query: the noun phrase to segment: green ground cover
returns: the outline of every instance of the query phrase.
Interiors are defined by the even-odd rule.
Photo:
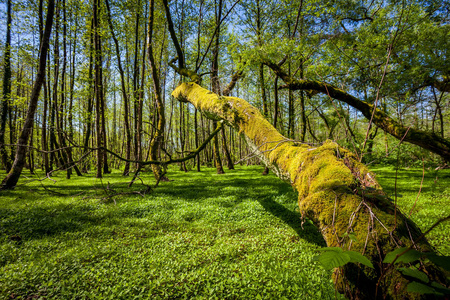
[[[22,298],[71,299],[77,298],[102,299],[178,298],[217,299],[233,298],[246,299],[335,299],[335,294],[330,275],[313,258],[324,242],[317,230],[307,222],[301,227],[296,194],[289,185],[282,182],[273,175],[261,176],[262,167],[240,167],[223,175],[216,175],[214,169],[205,169],[201,173],[170,171],[169,176],[173,181],[161,184],[154,192],[144,197],[137,195],[120,195],[111,199],[104,199],[104,189],[109,188],[109,192],[130,192],[118,171],[108,175],[102,180],[89,177],[64,179],[64,172],[52,178],[57,181],[32,182],[0,194],[0,299]],[[450,214],[450,170],[427,172],[421,194],[412,217],[422,229],[429,228],[438,218]],[[397,183],[398,203],[404,211],[409,211],[419,190],[422,173],[420,169],[400,170]],[[443,224],[430,234],[430,240],[442,254],[449,255],[449,225]],[[377,178],[393,198],[395,170],[391,168],[376,168]],[[154,182],[151,174],[143,174],[142,178],[148,183]],[[143,186],[136,182],[133,191],[143,190]]]

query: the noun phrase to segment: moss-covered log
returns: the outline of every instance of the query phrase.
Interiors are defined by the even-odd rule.
[[[374,109],[374,105],[363,101],[353,96],[338,88],[326,83],[312,80],[298,80],[290,76],[285,72],[275,63],[268,61],[263,62],[272,69],[277,76],[281,77],[289,89],[294,90],[311,90],[328,95],[333,98],[346,103],[360,111],[368,120],[372,119],[373,123],[383,130],[396,138],[419,146],[441,156],[445,161],[450,162],[450,140],[441,137],[434,133],[416,129],[404,126],[390,117],[385,113],[377,108],[373,114]],[[450,85],[443,82],[439,86],[443,89]]]
[[[353,264],[335,271],[334,280],[339,291],[354,299],[374,299],[377,293],[377,298],[398,299],[420,299],[420,294],[406,293],[406,286],[410,282],[397,271],[388,272],[386,276],[382,276],[387,266],[381,262],[386,254],[398,247],[410,246],[421,234],[418,228],[395,208],[393,204],[383,193],[373,174],[363,165],[358,162],[354,154],[330,141],[326,141],[322,146],[314,147],[294,142],[281,135],[262,115],[257,109],[244,100],[233,97],[221,97],[193,83],[183,83],[172,93],[179,101],[190,102],[207,117],[214,120],[221,120],[238,130],[261,159],[278,177],[291,183],[299,194],[298,203],[302,216],[310,218],[320,230],[328,246],[339,247],[362,253],[372,261],[375,269]],[[433,250],[424,238],[414,245],[417,250],[425,252]],[[429,266],[428,273],[439,274],[443,278],[439,270]],[[354,233],[351,240],[348,233]]]

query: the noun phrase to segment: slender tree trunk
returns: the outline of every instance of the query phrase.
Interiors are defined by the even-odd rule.
[[[306,114],[305,107],[305,93],[304,91],[300,91],[300,95],[301,123],[301,131],[300,140],[301,142],[305,142],[307,126]],[[303,79],[303,62],[301,62],[302,64],[300,71],[301,75],[300,75]]]
[[[157,160],[159,151],[163,146],[164,141],[165,119],[164,106],[162,97],[161,93],[160,78],[158,72],[158,70],[153,51],[153,40],[154,6],[154,0],[150,0],[149,15],[149,19],[147,39],[147,52],[148,58],[150,65],[150,69],[152,74],[153,88],[153,93],[155,100],[156,107],[158,120],[154,136],[150,144],[150,160]],[[152,165],[153,172],[156,179],[168,180],[164,175],[162,169],[157,165]]]
[[[11,0],[7,0],[7,21],[6,40],[4,54],[3,95],[0,108],[1,113],[0,118],[0,153],[2,164],[5,170],[9,172],[11,168],[11,162],[8,157],[8,153],[4,145],[5,144],[6,124],[8,112],[9,104],[11,96],[11,56],[11,22],[12,24]]]
[[[94,77],[93,73],[94,65],[94,55],[95,57],[94,48],[94,25],[93,20],[91,24],[90,38],[89,59],[88,82],[88,91],[87,102],[85,124],[86,122],[86,130],[84,138],[84,155],[88,152],[89,143],[92,133],[92,127],[93,107],[93,103],[95,96],[94,87],[93,89]],[[90,168],[90,164],[87,160],[83,165],[83,172],[87,173]]]
[[[287,136],[292,139],[296,138],[295,137],[294,126],[295,115],[294,100],[294,96],[292,91],[288,89],[288,127]],[[290,76],[291,73],[291,63],[289,59],[288,66],[288,70]]]
[[[218,56],[219,52],[220,32],[220,23],[222,12],[222,0],[218,0],[218,5],[215,0],[216,6],[215,8],[216,12],[216,18],[217,33],[215,37],[215,44],[212,53],[212,58],[211,71],[212,75],[211,78],[212,84],[212,88],[213,92],[219,94],[220,90],[218,74]],[[213,138],[213,151],[215,166],[217,170],[217,174],[223,174],[225,173],[223,169],[222,162],[220,157],[219,142],[217,135]],[[217,126],[217,122],[213,120],[213,127],[216,128]]]
[[[124,108],[124,122],[126,142],[126,151],[125,157],[127,160],[131,160],[131,147],[132,139],[129,121],[129,99],[126,88],[125,76],[124,71],[122,66],[120,49],[119,44],[114,32],[109,3],[109,1],[105,0],[107,11],[107,17],[109,26],[114,43],[115,47],[118,66],[121,82],[121,86],[122,96]],[[130,163],[127,161],[124,168],[123,172],[123,176],[128,176],[129,174]]]
[[[107,110],[106,103],[105,94],[106,88],[105,90],[106,84],[106,77],[102,86],[102,100],[100,104],[101,106],[100,110],[101,112],[101,126],[103,142],[103,147],[106,148],[108,147],[107,139],[106,120],[105,115]],[[109,169],[108,159],[107,152],[102,150],[103,154],[102,160],[103,166],[103,173],[106,174],[112,173]],[[100,72],[101,76],[99,77],[103,78],[102,72],[102,68],[101,67]]]
[[[101,4],[99,0],[93,0],[93,18],[94,40],[94,67],[95,71],[94,84],[95,95],[96,101],[95,100],[96,118],[96,132],[97,136],[96,138],[98,150],[97,151],[97,169],[96,178],[102,178],[103,158],[104,157],[102,148],[103,146],[103,136],[104,132],[102,130],[102,114],[101,109],[103,105],[103,92],[102,67],[101,45],[99,17]]]
[[[221,131],[222,141],[222,146],[224,150],[227,163],[227,167],[229,170],[233,170],[234,169],[234,165],[231,156],[229,149],[228,151],[227,140],[224,127],[223,127]]]
[[[74,93],[75,75],[76,65],[75,67],[76,58],[77,40],[78,39],[74,38],[73,47],[72,57],[71,70],[70,89],[69,94],[69,100],[68,121],[69,131],[68,135],[70,140],[73,140],[74,136],[73,123],[73,103]],[[72,148],[68,148],[67,151],[70,166],[73,166],[73,168],[77,174],[77,176],[82,176],[82,172],[80,170],[77,165],[74,164],[73,159],[73,155]],[[75,17],[75,31],[78,26],[77,17]],[[76,37],[76,30],[75,35]]]
[[[135,22],[135,31],[134,52],[134,56],[133,79],[133,97],[134,119],[134,156],[135,160],[139,160],[138,131],[139,123],[138,125],[139,95],[138,97],[139,91],[139,67],[138,63],[139,51],[139,38],[140,16],[139,12],[140,8],[140,1],[138,0],[138,5],[134,8],[136,9]],[[136,164],[136,169],[139,169],[139,163]]]
[[[277,128],[277,124],[279,112],[279,105],[278,86],[278,76],[275,75],[274,86],[274,113],[273,124],[274,128]]]
[[[46,174],[50,173],[49,161],[49,157],[47,151],[48,151],[47,136],[47,121],[48,99],[48,94],[46,82],[44,78],[43,85],[43,90],[44,94],[43,107],[42,123],[41,142],[41,146],[43,151],[42,155],[43,163],[42,167]],[[39,10],[38,14],[39,24],[39,37],[40,43],[42,43],[44,26],[43,22],[43,0],[39,0]]]
[[[268,113],[269,115],[268,109],[266,93],[265,87],[264,74],[264,66],[265,65],[261,64],[259,66],[259,78],[260,82],[261,96],[263,104],[263,115],[264,115],[267,120],[268,118]],[[266,175],[269,173],[269,169],[266,165],[262,174],[262,175]],[[259,10],[259,5],[258,7],[258,12]],[[259,16],[258,19],[259,21]]]
[[[143,122],[143,111],[144,93],[145,75],[146,68],[145,70],[146,50],[147,46],[145,40],[142,55],[142,56],[140,86],[138,96],[138,101],[137,106],[138,104],[137,115],[137,133],[136,133],[138,153],[138,160],[142,160],[143,158],[142,142]],[[146,31],[146,23],[144,28]]]
[[[199,146],[198,131],[198,111],[199,110],[195,109],[194,121],[195,139],[195,147],[197,150]],[[200,161],[200,152],[196,157],[196,167],[198,172],[202,171],[201,170]]]
[[[23,127],[18,140],[15,159],[12,167],[10,171],[2,182],[1,189],[11,189],[15,187],[19,179],[25,163],[27,148],[26,146],[29,138],[34,121],[35,114],[37,107],[39,95],[43,82],[45,79],[45,72],[47,53],[49,46],[49,40],[53,21],[54,7],[54,0],[49,0],[47,16],[44,33],[41,44],[40,51],[39,66],[38,71],[31,95],[26,117]]]
[[[59,20],[60,16],[59,15],[60,11],[57,3],[55,14],[55,29],[54,48],[53,57],[54,61],[53,78],[52,103],[51,108],[50,141],[51,150],[60,149],[59,145],[56,136],[59,132],[58,127],[58,122],[59,118],[58,113],[58,93],[59,71],[60,58],[59,55]],[[61,160],[60,151],[56,151],[58,152],[53,152],[53,160],[57,163],[57,168],[62,166],[65,163]]]

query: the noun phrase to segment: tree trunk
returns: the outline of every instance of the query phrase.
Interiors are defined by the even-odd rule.
[[[11,97],[11,65],[10,54],[11,32],[12,15],[11,10],[11,0],[7,0],[7,25],[6,40],[4,54],[4,67],[3,90],[3,95],[0,109],[1,113],[0,118],[0,153],[1,159],[3,166],[8,173],[11,168],[11,163],[8,157],[8,154],[4,145],[5,142],[6,126],[7,117],[9,105],[9,100]]]
[[[149,20],[147,36],[147,54],[150,65],[151,75],[152,73],[153,90],[153,94],[154,94],[158,120],[157,123],[155,133],[152,140],[150,144],[150,160],[157,160],[159,151],[163,146],[164,140],[165,118],[164,105],[161,92],[160,79],[153,51],[153,42],[154,4],[154,0],[150,0],[149,15]],[[156,165],[152,165],[152,170],[156,179],[158,180],[160,179],[165,181],[169,180],[164,176],[160,166]]]
[[[234,165],[232,161],[231,155],[227,145],[227,140],[224,127],[221,131],[222,141],[222,146],[224,150],[227,163],[227,168],[230,170],[234,170]]]
[[[219,0],[218,6],[215,6],[216,12],[215,16],[217,29],[217,33],[215,37],[215,44],[212,53],[211,76],[212,88],[213,92],[219,94],[220,90],[218,75],[218,56],[219,52],[220,30],[220,23],[222,11],[222,0]],[[213,138],[213,151],[215,166],[218,174],[223,174],[225,173],[223,169],[222,162],[220,157],[219,142],[217,135]],[[216,128],[217,126],[217,122],[213,120],[213,127]]]
[[[260,81],[261,95],[263,106],[263,114],[266,119],[268,119],[268,114],[269,116],[267,101],[265,86],[264,73],[264,66],[265,65],[261,64],[259,66],[259,77]],[[262,174],[262,175],[266,175],[269,173],[269,169],[266,165]],[[258,21],[259,19],[259,13],[258,15]]]
[[[103,105],[102,70],[101,42],[99,24],[100,2],[99,0],[93,0],[93,12],[94,46],[94,70],[95,68],[94,86],[96,102],[95,106],[96,110],[96,130],[97,138],[96,136],[98,150],[97,151],[97,169],[96,178],[102,178],[103,158],[103,150],[100,148],[103,147],[103,136],[104,132],[102,130],[102,116],[101,109]]]
[[[196,149],[197,149],[199,145],[198,132],[198,111],[199,110],[195,109],[194,121],[195,139],[195,145]],[[201,171],[200,160],[200,152],[196,157],[196,164],[197,172],[199,172]]]
[[[41,44],[38,72],[36,78],[31,95],[27,113],[21,133],[18,140],[15,159],[12,167],[6,177],[2,182],[1,189],[11,189],[15,187],[18,181],[24,166],[25,162],[28,141],[34,121],[35,114],[37,107],[39,95],[43,82],[45,79],[45,70],[47,57],[47,53],[49,46],[49,40],[53,21],[54,7],[54,0],[49,0],[47,16],[44,33]]]
[[[118,41],[115,35],[111,18],[110,8],[108,0],[106,0],[107,16],[108,22],[112,37],[114,41],[117,59],[118,63],[118,67],[121,81],[121,86],[122,96],[124,104],[124,121],[126,141],[126,159],[129,160],[131,159],[131,144],[132,140],[129,121],[129,98],[126,90],[125,77],[124,72],[121,61],[121,55]],[[123,176],[129,176],[129,170],[130,164],[127,160],[123,172]]]
[[[420,239],[421,233],[415,224],[404,216],[384,194],[376,179],[363,164],[359,163],[355,155],[331,141],[327,141],[321,146],[315,147],[293,142],[283,136],[268,122],[258,110],[242,99],[231,97],[221,97],[193,83],[183,83],[171,94],[180,101],[192,103],[195,107],[216,121],[222,120],[237,130],[243,135],[249,146],[270,169],[280,178],[289,182],[299,192],[299,207],[303,218],[307,217],[313,221],[319,229],[329,247],[338,247],[363,253],[374,265],[374,269],[357,264],[350,264],[335,270],[334,281],[339,291],[354,299],[417,299],[421,296],[406,291],[406,287],[410,280],[395,269],[379,281],[387,267],[382,261],[386,254],[399,247],[413,246],[416,250],[424,252],[433,251],[424,238]],[[440,270],[427,264],[426,268],[433,280],[447,281]],[[349,233],[353,233],[356,238],[349,239]]]

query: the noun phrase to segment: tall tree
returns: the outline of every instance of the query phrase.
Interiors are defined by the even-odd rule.
[[[101,4],[100,0],[93,0],[93,19],[94,41],[94,65],[95,73],[94,80],[95,100],[96,118],[95,123],[96,127],[96,131],[97,153],[97,169],[96,178],[102,178],[103,161],[104,157],[103,149],[104,145],[104,140],[103,135],[104,135],[102,123],[102,111],[104,100],[103,98],[104,94],[103,92],[102,59],[101,34],[100,21],[99,22],[101,8]]]
[[[110,6],[108,0],[105,0],[107,11],[107,18],[112,37],[114,42],[117,60],[121,83],[121,87],[122,95],[124,110],[124,123],[125,129],[126,145],[125,156],[127,160],[131,160],[131,147],[132,139],[129,120],[129,98],[126,87],[125,75],[122,64],[121,55],[118,39],[117,38],[113,26]],[[129,171],[130,165],[129,161],[125,161],[125,166],[123,172],[123,176],[129,176]]]
[[[158,153],[163,146],[164,142],[165,118],[164,105],[161,91],[160,78],[153,49],[154,25],[154,17],[155,5],[154,0],[150,0],[149,11],[149,17],[147,37],[147,54],[151,70],[153,87],[153,95],[155,100],[157,115],[157,121],[155,133],[150,144],[150,160],[157,160],[158,156]],[[160,166],[156,165],[152,165],[152,169],[155,177],[158,180],[167,180],[163,173]],[[171,20],[170,11],[166,14],[167,20]],[[167,0],[163,0],[164,6],[168,8]]]
[[[1,102],[0,111],[0,153],[1,159],[3,166],[7,172],[11,169],[11,164],[4,144],[5,142],[6,126],[9,104],[11,96],[11,25],[12,23],[11,0],[7,0],[7,23],[6,38],[4,54],[4,62],[3,95]]]
[[[220,94],[220,84],[218,76],[219,63],[218,65],[219,57],[220,31],[220,24],[222,16],[222,0],[215,0],[215,14],[216,32],[214,44],[212,52],[211,73],[211,79],[212,91],[217,94]],[[213,138],[213,150],[215,165],[218,174],[224,174],[224,172],[220,155],[219,141],[217,135]],[[213,120],[213,127],[216,128],[217,126],[217,122]]]
[[[19,137],[16,150],[15,159],[11,169],[2,182],[0,189],[11,189],[15,187],[18,181],[24,166],[26,157],[28,140],[34,123],[35,112],[37,108],[40,91],[44,80],[45,80],[45,70],[47,59],[47,53],[49,46],[49,40],[51,32],[53,20],[55,3],[54,0],[49,0],[48,5],[46,21],[44,32],[40,47],[39,65],[37,75],[33,87],[24,124]]]

